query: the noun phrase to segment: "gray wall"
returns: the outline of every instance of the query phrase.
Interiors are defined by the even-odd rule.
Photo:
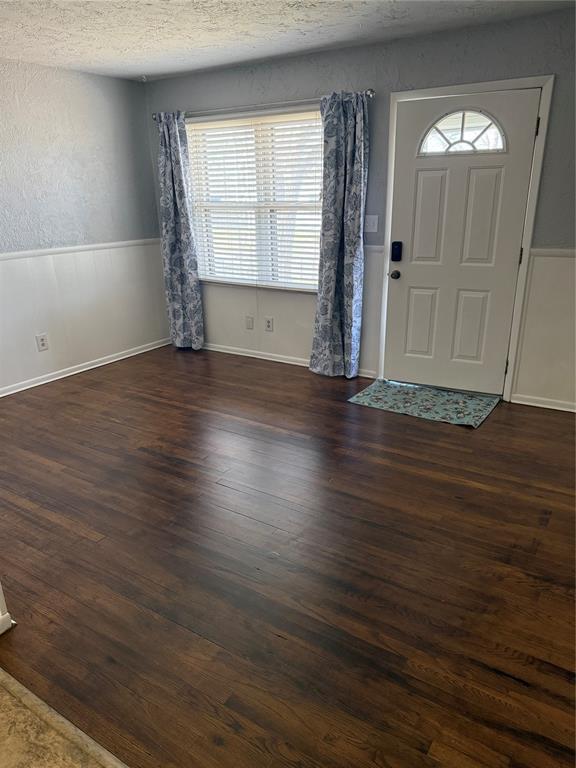
[[[188,75],[152,82],[146,85],[149,111],[183,109],[196,111],[315,97],[334,90],[358,90],[373,87],[378,93],[371,105],[372,148],[367,213],[380,215],[380,232],[366,236],[367,243],[378,244],[383,242],[387,160],[389,92],[551,73],[557,75],[533,245],[550,246],[574,246],[574,12],[567,10],[496,25],[489,25],[401,40],[386,44],[352,48]],[[156,147],[155,130],[148,115],[151,146]]]
[[[147,136],[144,88],[138,83],[0,60],[0,252],[138,239],[156,236],[158,228]]]
[[[574,244],[574,43],[574,12],[562,11],[517,21],[402,40],[387,44],[339,50],[161,80],[144,85],[138,83],[0,60],[0,252],[135,239],[158,236],[158,226],[146,129],[154,152],[157,139],[150,112],[162,109],[204,110],[315,97],[333,90],[375,88],[378,95],[371,105],[372,154],[367,212],[380,215],[380,232],[367,236],[367,243],[380,244],[383,240],[388,129],[388,95],[390,91],[550,73],[557,75],[536,225],[535,246],[570,246]]]

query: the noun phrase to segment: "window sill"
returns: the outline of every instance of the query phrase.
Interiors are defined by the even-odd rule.
[[[275,290],[279,291],[305,293],[314,294],[318,294],[318,287],[310,287],[279,285],[267,283],[254,283],[214,278],[200,278],[200,282],[203,284],[225,285],[250,288]]]

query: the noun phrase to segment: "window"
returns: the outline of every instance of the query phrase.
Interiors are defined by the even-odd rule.
[[[192,182],[193,224],[198,257],[200,279],[278,287],[315,290],[317,286],[321,213],[322,135],[320,113],[315,111],[298,114],[271,115],[210,122],[188,122],[187,127]]]
[[[421,144],[420,155],[464,152],[500,152],[505,151],[504,135],[494,119],[483,113],[476,111],[458,111],[445,116],[431,127]]]

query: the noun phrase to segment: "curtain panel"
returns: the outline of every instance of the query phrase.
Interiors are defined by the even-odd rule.
[[[184,112],[161,112],[156,115],[159,137],[158,172],[159,176],[161,240],[165,289],[170,328],[171,339],[175,347],[201,349],[204,343],[204,329],[202,299],[192,227],[188,149]]]
[[[369,148],[367,96],[363,93],[346,93],[342,92],[323,97],[321,103],[324,145],[323,176],[323,197],[319,273],[319,284],[310,370],[321,375],[354,377],[358,375],[361,337],[364,260],[363,235]]]

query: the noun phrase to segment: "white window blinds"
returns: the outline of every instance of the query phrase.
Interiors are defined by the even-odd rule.
[[[193,224],[198,256],[200,278],[231,282],[313,290],[317,288],[321,213],[322,131],[319,111],[296,114],[273,115],[207,122],[189,122],[187,126],[192,184]]]

